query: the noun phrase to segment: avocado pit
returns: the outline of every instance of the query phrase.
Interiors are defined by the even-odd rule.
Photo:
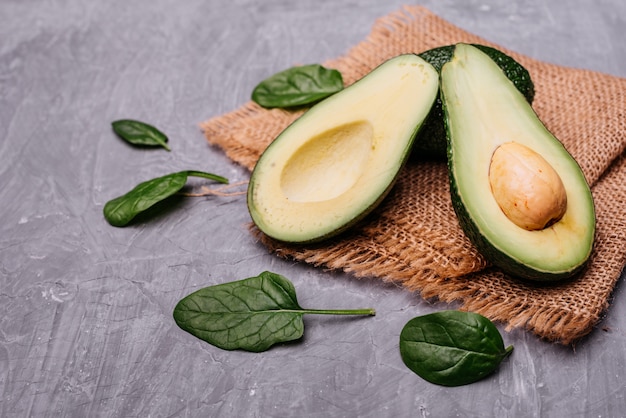
[[[494,198],[508,219],[521,228],[528,230],[542,230],[559,221],[565,213],[567,208],[567,195],[561,178],[552,166],[539,154],[527,146],[514,142],[508,142],[499,146],[493,153],[489,169],[489,181]]]

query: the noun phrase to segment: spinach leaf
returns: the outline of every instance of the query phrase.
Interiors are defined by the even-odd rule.
[[[189,295],[178,302],[173,313],[175,321],[179,327],[210,344],[225,350],[240,349],[253,352],[260,352],[268,349],[274,344],[298,339],[303,335],[304,327],[302,318],[304,314],[375,315],[374,309],[344,310],[316,310],[304,309],[299,306],[293,284],[283,276],[266,271],[257,276],[237,281],[212,286],[201,289]]]
[[[407,323],[400,334],[400,351],[402,359],[408,368],[429,382],[446,386],[459,386],[477,381],[494,371],[503,359],[511,353],[513,347],[504,348],[502,337],[493,323],[481,315],[469,312],[453,311],[443,311],[414,318]]]
[[[264,80],[254,88],[251,99],[265,108],[287,108],[312,104],[343,89],[343,80],[340,72],[333,69],[328,69],[318,64],[312,64],[303,66],[293,67],[278,73]]]
[[[229,183],[226,178],[214,174],[197,171],[191,171],[187,170],[170,174],[143,182],[139,184],[129,192],[110,201],[105,204],[103,211],[105,218],[111,225],[121,227],[127,225],[135,216],[163,200],[178,192],[185,184],[189,176],[201,177],[213,180],[222,183]]]
[[[170,152],[170,148],[167,144],[168,140],[167,136],[155,127],[153,126],[139,121],[127,119],[112,121],[112,127],[115,133],[121,138],[134,145],[145,146],[159,146],[164,148]]]

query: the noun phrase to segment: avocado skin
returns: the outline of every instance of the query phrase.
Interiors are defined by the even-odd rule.
[[[444,120],[445,116],[441,96],[440,92],[414,144],[411,159],[428,159],[443,160],[446,156],[447,145],[446,140],[447,134]],[[524,96],[528,103],[532,103],[535,93],[534,84],[531,79],[529,72],[520,64],[516,60],[495,48],[478,44],[472,44],[491,58],[502,70]],[[430,63],[439,74],[444,64],[451,60],[454,53],[455,45],[448,45],[431,49],[417,55]]]

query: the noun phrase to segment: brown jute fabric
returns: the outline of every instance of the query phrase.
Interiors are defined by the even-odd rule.
[[[434,47],[461,42],[481,43],[499,48],[512,56],[528,69],[535,84],[536,96],[533,106],[544,123],[564,144],[581,166],[593,191],[597,216],[597,233],[595,247],[590,264],[584,274],[572,280],[554,285],[538,285],[509,278],[486,262],[467,239],[459,227],[451,205],[446,167],[442,162],[409,162],[389,196],[375,212],[350,232],[333,241],[313,246],[296,246],[275,242],[253,228],[254,235],[275,254],[330,269],[339,269],[358,277],[371,277],[399,284],[427,299],[438,299],[506,324],[506,330],[522,327],[549,341],[571,344],[591,332],[609,306],[612,292],[626,263],[626,80],[601,73],[553,65],[526,57],[464,31],[419,6],[407,6],[376,21],[369,36],[343,56],[323,63],[342,72],[346,84],[350,84],[387,59],[402,53],[418,53]],[[266,146],[301,113],[279,110],[266,110],[250,102],[231,112],[204,122],[202,128],[209,142],[222,148],[232,160],[251,169]]]

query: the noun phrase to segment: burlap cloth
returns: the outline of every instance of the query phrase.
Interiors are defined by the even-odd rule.
[[[496,47],[512,56],[528,69],[535,84],[536,94],[533,105],[538,115],[580,164],[593,190],[597,216],[597,237],[591,261],[583,275],[573,280],[555,285],[537,285],[508,278],[487,263],[468,241],[459,227],[450,202],[446,163],[429,161],[409,162],[391,193],[378,210],[350,232],[331,242],[313,246],[291,246],[273,241],[253,228],[254,235],[275,254],[330,269],[340,269],[357,277],[372,277],[399,284],[427,299],[437,299],[454,304],[459,308],[480,313],[493,320],[506,324],[507,331],[520,326],[549,341],[572,344],[592,331],[609,306],[612,293],[626,262],[626,134],[626,80],[595,72],[553,65],[526,57],[464,31],[419,6],[408,6],[376,21],[369,36],[343,56],[322,64],[340,70],[346,84],[350,84],[390,57],[409,52],[418,53],[434,47],[461,42],[479,43]],[[251,170],[261,152],[300,113],[281,110],[265,110],[250,102],[231,112],[204,122],[201,126],[209,142],[222,148],[231,159]]]

